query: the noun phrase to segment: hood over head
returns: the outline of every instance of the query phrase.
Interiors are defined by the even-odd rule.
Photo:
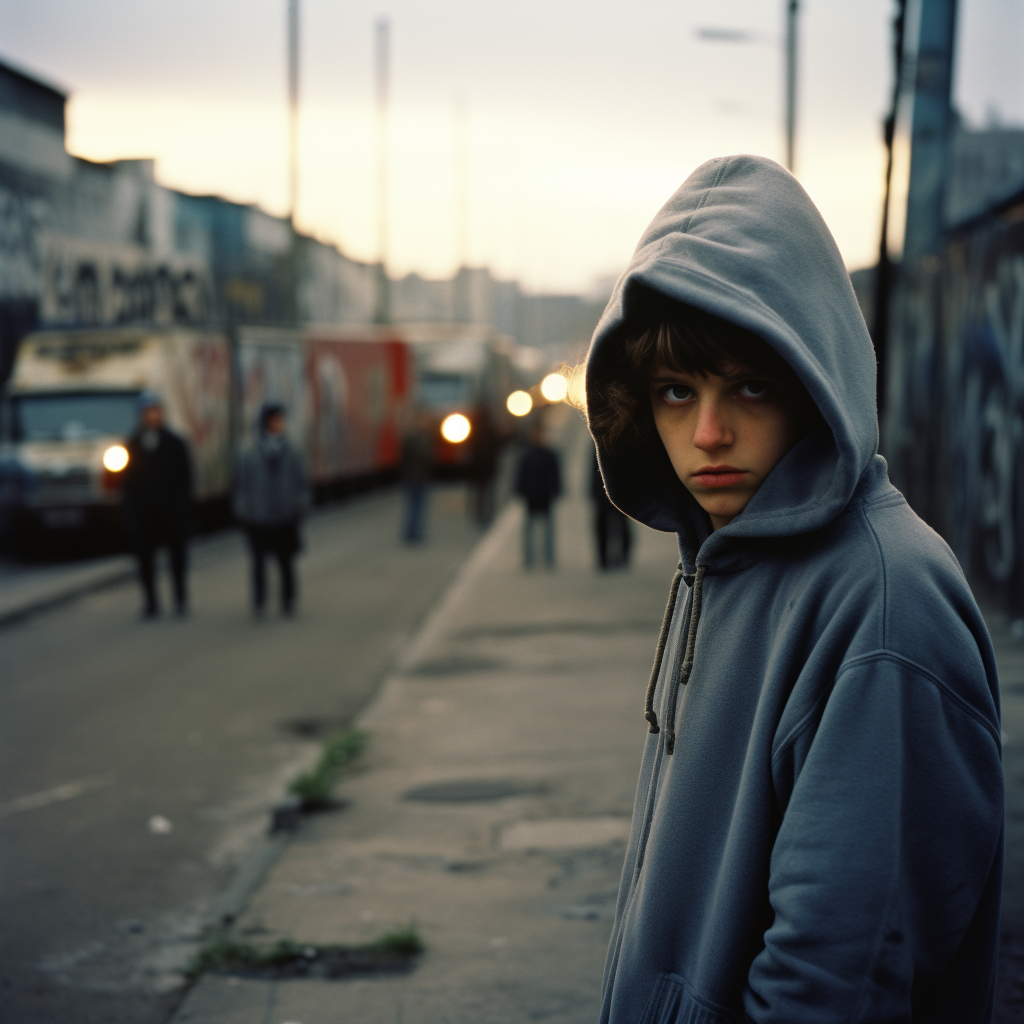
[[[598,383],[601,360],[638,331],[649,291],[704,311],[757,334],[789,363],[810,395],[824,419],[786,455],[739,515],[713,535],[701,560],[728,546],[730,538],[784,537],[824,527],[846,507],[877,449],[876,364],[873,346],[840,253],[824,221],[796,178],[775,162],[755,155],[713,159],[698,168],[666,203],[645,232],[596,329],[587,360],[586,386],[589,399]],[[711,535],[710,520],[677,477],[656,431],[648,437],[620,443],[612,453],[599,448],[599,458],[609,497],[623,512],[654,529],[678,533],[685,565],[692,567],[697,551]]]

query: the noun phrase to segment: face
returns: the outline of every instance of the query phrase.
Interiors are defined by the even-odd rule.
[[[159,429],[162,425],[164,420],[163,411],[162,407],[158,405],[152,405],[143,410],[142,417],[143,424],[145,428],[153,430]]]
[[[795,412],[799,403],[792,384],[758,375],[744,366],[729,368],[724,376],[679,372],[657,365],[650,377],[652,411],[656,428],[679,479],[708,514],[716,531],[739,514],[781,459],[797,441],[801,433]]]
[[[274,435],[284,434],[286,426],[285,417],[281,414],[274,414],[267,419],[265,431],[269,434]]]

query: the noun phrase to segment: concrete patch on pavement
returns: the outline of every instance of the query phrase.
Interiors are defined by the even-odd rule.
[[[402,794],[405,800],[432,802],[457,802],[499,800],[514,796],[542,793],[546,788],[544,784],[514,779],[458,779],[419,786]]]
[[[625,842],[629,835],[630,819],[623,817],[596,817],[598,818],[562,819],[517,822],[502,829],[500,835],[499,844],[502,849],[512,851],[582,849],[602,846],[618,842]]]

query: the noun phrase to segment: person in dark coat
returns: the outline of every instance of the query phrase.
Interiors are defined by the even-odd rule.
[[[281,583],[281,610],[286,615],[293,613],[296,595],[295,555],[301,548],[299,522],[310,506],[310,490],[302,457],[286,435],[286,409],[278,403],[268,403],[261,409],[257,442],[243,453],[239,461],[233,496],[233,509],[236,517],[246,530],[252,557],[252,590],[253,608],[257,615],[262,613],[266,595],[265,564],[268,554],[278,561]]]
[[[473,433],[471,438],[472,450],[471,474],[472,478],[475,519],[480,526],[487,526],[493,521],[495,505],[495,480],[501,440],[494,426],[490,413],[485,405],[481,405],[476,413]]]
[[[430,430],[431,419],[425,410],[417,410],[413,415],[411,424],[403,436],[401,454],[401,467],[405,496],[405,512],[402,537],[406,544],[415,544],[425,540],[425,524],[429,484],[433,466],[433,445]]]
[[[552,505],[561,492],[561,477],[558,457],[552,449],[545,445],[543,423],[537,422],[532,429],[530,443],[521,455],[516,476],[516,493],[524,499],[526,506],[523,541],[523,559],[525,568],[531,568],[534,561],[534,535],[536,524],[540,524],[543,530],[544,560],[549,569],[555,565],[554,528]]]
[[[594,519],[599,567],[603,570],[618,567],[625,567],[629,564],[632,539],[632,532],[629,518],[614,505],[608,497],[601,474],[595,449],[591,470],[590,491],[594,506]]]
[[[165,426],[162,400],[153,392],[143,392],[138,399],[140,421],[138,430],[127,440],[128,461],[123,474],[124,517],[128,540],[135,553],[144,597],[144,617],[151,618],[160,614],[155,574],[155,556],[157,548],[166,547],[169,554],[177,615],[187,614],[186,545],[192,527],[193,499],[193,478],[191,460],[186,442]]]

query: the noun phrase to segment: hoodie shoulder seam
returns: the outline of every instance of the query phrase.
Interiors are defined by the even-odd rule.
[[[992,737],[998,748],[1001,744],[999,733],[986,717],[956,693],[936,675],[911,659],[887,650],[877,650],[851,659],[842,663],[836,673],[835,686],[847,671],[873,662],[890,661],[909,670],[926,681],[931,682],[940,693],[948,698],[982,726]],[[796,723],[771,756],[771,763],[773,772],[783,756],[807,730],[814,721],[820,705],[831,697],[834,685],[824,689],[801,719]]]
[[[882,586],[881,615],[881,647],[884,651],[887,647],[887,624],[888,602],[886,563],[880,540],[866,512],[863,502],[858,502],[858,510],[873,541],[878,554]]]
[[[849,670],[872,662],[883,661],[890,661],[929,681],[943,694],[981,724],[992,736],[998,747],[1001,742],[998,729],[977,709],[957,693],[937,675],[913,660],[890,650],[880,650],[855,657],[841,664],[836,674],[836,682]]]

